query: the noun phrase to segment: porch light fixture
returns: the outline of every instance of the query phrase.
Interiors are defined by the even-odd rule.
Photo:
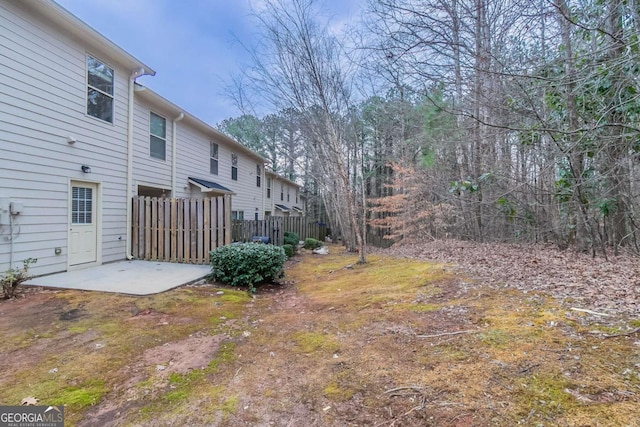
[[[87,174],[92,172],[90,167],[86,165],[82,165],[81,168],[82,172]]]

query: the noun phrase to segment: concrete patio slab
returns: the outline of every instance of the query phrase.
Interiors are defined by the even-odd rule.
[[[71,289],[111,292],[136,295],[148,295],[163,292],[173,288],[199,280],[211,272],[210,266],[136,260],[130,261],[119,261],[85,269],[53,274],[34,278],[24,283],[26,285]]]

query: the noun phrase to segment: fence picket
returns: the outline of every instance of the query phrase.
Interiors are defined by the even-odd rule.
[[[298,234],[301,240],[310,237],[319,240],[324,240],[326,233],[325,228],[314,221],[310,222],[308,218],[304,217],[278,217],[274,216],[259,220],[236,220],[232,221],[232,240],[238,242],[246,242],[251,241],[254,236],[268,236],[274,245],[283,245],[284,232],[294,232]]]
[[[171,229],[170,234],[171,243],[170,246],[170,258],[172,262],[176,262],[178,258],[177,253],[178,249],[177,248],[178,222],[177,213],[178,207],[176,199],[171,199],[170,204],[170,224]]]
[[[139,259],[156,260],[200,264],[208,262],[210,251],[234,241],[251,241],[254,236],[267,236],[274,245],[282,245],[285,231],[297,232],[301,239],[309,237],[323,240],[326,233],[324,226],[314,221],[310,221],[304,217],[269,217],[262,220],[231,221],[231,196],[225,196],[202,199],[163,199],[133,196],[131,253]]]

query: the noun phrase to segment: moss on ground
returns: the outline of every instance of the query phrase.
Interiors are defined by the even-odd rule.
[[[109,398],[121,404],[118,422],[124,425],[217,425],[221,426],[274,424],[359,425],[543,425],[634,425],[640,417],[640,365],[635,336],[603,339],[603,334],[622,333],[640,326],[638,319],[616,319],[601,323],[579,313],[568,313],[566,307],[546,295],[483,286],[455,276],[439,264],[373,255],[367,265],[357,265],[355,256],[341,254],[333,247],[329,256],[299,255],[287,270],[288,288],[262,291],[254,300],[244,291],[206,286],[188,287],[145,298],[65,291],[49,295],[47,303],[36,312],[49,314],[27,328],[22,321],[0,323],[0,332],[7,338],[1,355],[29,355],[29,365],[16,360],[13,371],[4,371],[5,387],[0,388],[0,402],[11,404],[30,394],[45,403],[68,403],[68,423],[72,426],[85,418],[92,405]],[[146,350],[195,336],[225,336],[204,367],[183,373],[156,372],[155,366],[144,367],[131,390],[137,400],[129,402],[120,387],[129,380],[124,369]],[[60,314],[76,309],[80,316],[72,321],[60,321]]]

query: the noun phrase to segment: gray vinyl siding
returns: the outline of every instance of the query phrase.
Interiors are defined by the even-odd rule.
[[[256,160],[242,154],[243,153],[236,152],[238,155],[238,181],[234,181],[235,188],[234,191],[238,194],[233,198],[232,205],[234,211],[243,211],[245,220],[253,220],[257,211],[259,215],[258,218],[262,219],[264,214],[262,196],[262,187],[256,187],[256,166],[258,163]],[[228,154],[229,164],[231,161],[231,149]],[[229,169],[229,178],[231,175],[231,170]]]
[[[291,209],[294,207],[304,209],[299,196],[297,204],[295,199],[296,189],[299,189],[299,187],[277,175],[271,175],[272,181],[271,200],[267,199],[267,201],[265,210],[271,210],[273,216],[301,216],[301,214],[292,210],[286,215],[280,210],[275,208],[275,204],[281,204]],[[281,184],[283,187],[284,200],[280,200],[280,194]],[[289,191],[290,196],[290,200],[287,202],[287,191]]]
[[[177,158],[176,177],[177,187],[175,197],[182,198],[194,197],[199,198],[205,197],[205,194],[201,192],[199,188],[189,185],[188,178],[193,177],[216,182],[230,189],[229,182],[222,179],[223,175],[225,160],[222,154],[223,147],[219,146],[219,175],[211,175],[209,165],[209,143],[210,139],[204,133],[190,127],[183,122],[178,122],[177,131]]]
[[[99,187],[102,227],[101,262],[108,262],[124,258],[126,225],[126,156],[127,84],[130,71],[121,68],[107,57],[94,55],[115,70],[114,105],[114,124],[108,123],[86,115],[86,55],[90,53],[76,40],[65,35],[45,22],[27,14],[18,7],[19,3],[0,1],[0,116],[0,195],[24,202],[24,213],[15,217],[13,261],[15,266],[28,257],[39,258],[32,271],[35,275],[67,270],[69,187],[70,180],[98,182]],[[8,226],[0,226],[0,272],[9,268]],[[83,174],[79,168],[82,164],[91,166],[92,174]],[[72,145],[67,143],[67,136],[74,136],[78,142]],[[56,247],[62,248],[62,255],[53,254]]]
[[[134,132],[134,174],[133,187],[134,194],[137,190],[136,185],[148,185],[160,188],[171,188],[172,146],[172,130],[173,124],[171,116],[161,109],[150,107],[135,97],[133,126]],[[165,118],[166,122],[166,157],[164,161],[150,156],[150,111]]]
[[[260,220],[263,216],[262,201],[264,185],[257,187],[255,175],[256,171],[256,164],[262,164],[260,160],[251,158],[242,152],[231,147],[223,141],[190,126],[184,122],[178,122],[177,137],[177,190],[176,197],[194,197],[201,198],[207,196],[200,189],[188,184],[188,177],[199,178],[215,182],[237,193],[232,198],[232,210],[237,211],[243,211],[245,219],[253,219],[257,207]],[[219,146],[218,159],[218,175],[210,174],[210,141],[216,142]],[[238,156],[238,181],[231,180],[231,155],[234,151]]]

